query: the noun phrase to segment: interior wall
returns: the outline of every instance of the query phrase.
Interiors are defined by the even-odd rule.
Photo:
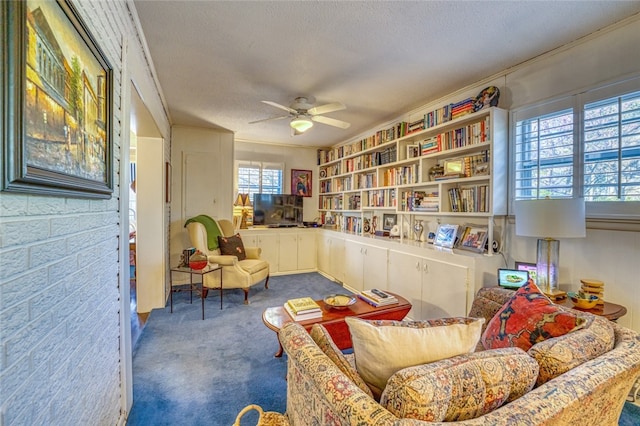
[[[283,183],[283,193],[287,194],[291,194],[291,169],[311,170],[312,174],[312,196],[303,198],[303,221],[315,221],[320,215],[318,209],[318,195],[317,154],[317,147],[304,147],[285,145],[265,144],[248,141],[241,141],[237,140],[235,143],[235,160],[275,162],[284,163],[285,167]],[[234,194],[238,189],[234,188]]]
[[[169,136],[168,121],[139,42],[142,38],[138,33],[127,1],[72,2],[113,68],[113,170],[114,192],[110,199],[98,200],[4,193],[0,194],[0,357],[0,424],[124,424],[129,407],[125,397],[127,384],[123,371],[128,361],[122,351],[122,330],[131,325],[121,323],[122,289],[126,287],[122,270],[128,267],[128,252],[120,253],[127,244],[128,229],[122,229],[129,206],[121,204],[121,195],[129,186],[120,186],[120,178],[128,164],[120,163],[129,130],[123,123],[128,123],[129,81],[135,78],[162,134]],[[134,64],[126,63],[132,57],[144,58]]]

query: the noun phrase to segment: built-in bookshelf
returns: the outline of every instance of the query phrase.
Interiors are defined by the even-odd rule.
[[[363,234],[362,224],[376,215],[380,217],[386,213],[392,213],[411,221],[419,216],[468,218],[485,221],[492,229],[493,217],[507,215],[507,111],[494,107],[487,107],[475,112],[467,103],[461,102],[425,114],[424,119],[409,123],[401,122],[359,141],[318,151],[319,189],[319,209],[323,218],[328,213],[342,231]]]

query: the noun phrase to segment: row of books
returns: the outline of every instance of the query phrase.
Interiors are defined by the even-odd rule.
[[[453,212],[465,212],[469,213],[476,212],[489,212],[489,193],[488,185],[475,185],[449,189],[448,192],[451,210]]]
[[[369,290],[365,290],[358,294],[359,298],[373,306],[377,307],[381,306],[385,306],[398,303],[398,299],[391,294],[378,289],[373,289]]]

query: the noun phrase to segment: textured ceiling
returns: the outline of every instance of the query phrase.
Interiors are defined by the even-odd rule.
[[[348,139],[414,108],[536,56],[582,37],[640,11],[640,1],[404,1],[385,2],[315,1],[134,1],[135,5],[166,102],[172,124],[224,128],[235,132],[236,139],[313,146],[328,146]],[[248,122],[283,115],[283,111],[260,102],[267,99],[287,106],[300,95],[315,97],[316,105],[343,102],[348,109],[325,115],[351,123],[351,127],[345,130],[318,123],[303,135],[292,137],[287,119],[252,124]]]

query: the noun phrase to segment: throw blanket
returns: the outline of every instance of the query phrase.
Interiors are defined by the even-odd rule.
[[[184,226],[186,227],[189,223],[196,222],[203,224],[207,232],[207,240],[208,248],[212,251],[218,249],[218,236],[223,236],[220,230],[216,221],[212,218],[206,215],[198,215],[198,216],[191,218],[186,221]]]

